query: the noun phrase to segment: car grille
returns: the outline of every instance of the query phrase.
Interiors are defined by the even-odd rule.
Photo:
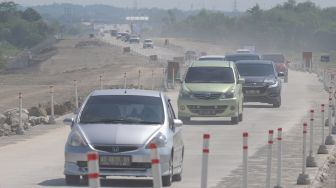
[[[132,151],[136,150],[139,148],[136,146],[123,146],[107,145],[94,145],[93,147],[97,150],[113,153],[118,153]]]
[[[221,95],[221,93],[193,93],[193,96],[196,98],[205,100],[209,100],[218,99]]]
[[[125,170],[128,169],[147,169],[151,168],[151,163],[138,163],[134,162],[130,164],[132,165],[130,166],[109,166],[99,165],[100,169],[102,170],[109,171],[125,169]],[[77,161],[77,165],[80,167],[85,168],[87,171],[87,161]]]
[[[134,162],[129,166],[113,166],[99,165],[100,169],[146,169],[151,168],[151,163],[138,163]]]
[[[226,110],[227,106],[223,105],[217,106],[203,106],[193,105],[189,105],[187,106],[189,110],[193,113],[194,113],[202,115],[213,115],[222,113]]]

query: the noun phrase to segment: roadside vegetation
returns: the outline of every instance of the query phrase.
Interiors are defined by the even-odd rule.
[[[320,50],[325,52],[336,51],[336,7],[323,9],[310,2],[297,3],[293,0],[288,1],[273,8],[268,10],[262,10],[258,4],[246,11],[243,15],[235,17],[229,16],[221,12],[216,12],[204,10],[200,11],[197,15],[190,16],[182,21],[171,24],[167,24],[163,30],[163,34],[170,36],[181,37],[189,37],[193,38],[219,40],[224,41],[232,45],[240,46],[245,45],[255,45],[264,49],[280,49],[313,50]]]
[[[0,3],[0,68],[3,67],[4,62],[7,57],[15,55],[18,52],[24,49],[30,48],[36,45],[44,40],[54,33],[57,28],[53,25],[49,24],[44,21],[39,13],[32,8],[23,9],[13,2],[10,1],[8,2],[5,1]]]

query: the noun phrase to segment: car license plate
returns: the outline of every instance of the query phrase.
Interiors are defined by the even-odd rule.
[[[246,94],[255,95],[260,93],[260,91],[258,90],[246,90]]]
[[[216,114],[214,110],[202,110],[198,112],[200,113],[198,114],[203,115],[215,115]]]
[[[131,157],[129,156],[100,156],[100,160],[99,161],[100,165],[105,166],[120,166],[124,167],[127,166],[131,166]]]

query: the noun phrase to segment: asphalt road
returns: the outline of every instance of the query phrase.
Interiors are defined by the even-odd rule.
[[[209,168],[209,187],[216,186],[222,178],[230,176],[230,172],[238,168],[241,163],[242,155],[242,132],[248,131],[250,135],[249,146],[249,155],[253,155],[258,149],[266,144],[268,130],[282,127],[284,131],[288,131],[306,115],[311,107],[326,101],[326,95],[322,89],[322,85],[317,81],[317,77],[313,74],[290,71],[289,84],[284,84],[282,96],[283,98],[283,104],[280,109],[275,109],[268,105],[258,104],[246,104],[244,111],[244,121],[237,125],[231,125],[229,121],[220,121],[223,119],[201,119],[183,127],[183,136],[185,143],[185,156],[183,176],[183,180],[172,185],[173,188],[189,188],[200,187],[202,135],[202,133],[211,133],[210,145]],[[59,126],[59,128],[50,130],[49,132],[31,138],[27,140],[23,140],[17,139],[17,143],[0,147],[0,188],[8,188],[67,187],[64,182],[63,169],[64,156],[63,151],[64,145],[70,128],[66,126]],[[103,186],[112,187],[151,187],[151,181],[140,179],[124,179],[112,178],[102,182]],[[176,105],[177,91],[170,91],[166,94],[170,96],[176,109]]]

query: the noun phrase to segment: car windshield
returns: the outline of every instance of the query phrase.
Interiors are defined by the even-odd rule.
[[[273,65],[271,64],[264,64],[246,63],[239,63],[235,65],[238,67],[239,74],[243,77],[264,77],[272,75],[275,75]]]
[[[225,58],[226,61],[232,61],[234,62],[242,60],[258,60],[261,58],[257,55],[253,54],[245,54],[243,55],[227,55]]]
[[[152,43],[152,40],[146,40],[143,42],[148,43]]]
[[[128,124],[162,124],[164,121],[164,114],[162,102],[161,98],[157,97],[142,96],[118,95],[104,95],[102,96],[91,96],[88,100],[80,116],[80,123],[84,124],[93,123],[104,123],[111,124],[115,123]]]
[[[233,70],[231,68],[227,67],[190,67],[188,70],[187,75],[186,73],[185,83],[234,83],[235,79],[234,78]]]

